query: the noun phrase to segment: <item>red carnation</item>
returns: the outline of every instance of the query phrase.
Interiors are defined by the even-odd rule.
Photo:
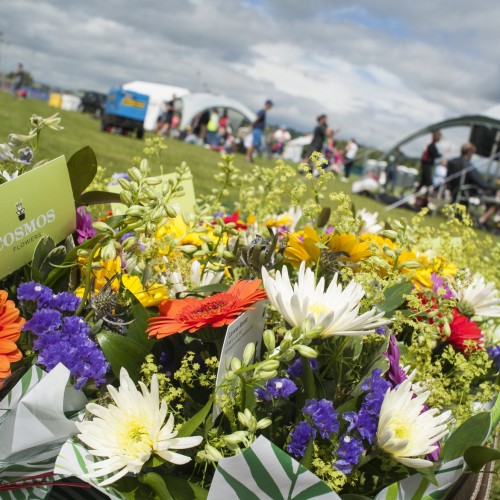
[[[447,341],[460,351],[464,351],[472,346],[470,345],[465,345],[465,341],[474,342],[476,345],[476,349],[482,348],[483,335],[481,330],[476,323],[460,313],[455,307],[453,310],[453,319],[450,325],[451,334],[447,339]]]

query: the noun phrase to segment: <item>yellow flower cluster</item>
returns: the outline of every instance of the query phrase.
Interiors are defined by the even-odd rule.
[[[371,256],[370,246],[355,235],[350,233],[342,234],[325,234],[320,236],[318,232],[310,226],[306,226],[303,231],[294,232],[289,234],[287,244],[284,255],[284,261],[290,263],[295,267],[299,267],[302,262],[306,262],[307,266],[318,262],[321,254],[321,250],[325,249],[337,255],[339,259],[349,262],[356,263]]]

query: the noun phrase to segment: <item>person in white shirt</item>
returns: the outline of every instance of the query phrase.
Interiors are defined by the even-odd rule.
[[[358,151],[359,147],[357,143],[353,137],[348,142],[345,149],[344,172],[344,177],[341,179],[346,182],[349,177],[351,169],[354,163],[355,158]]]

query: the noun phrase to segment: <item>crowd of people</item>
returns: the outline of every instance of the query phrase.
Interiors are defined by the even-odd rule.
[[[158,118],[156,129],[157,134],[162,136],[179,138],[190,143],[229,153],[244,152],[247,162],[253,162],[256,155],[260,156],[265,155],[268,159],[275,158],[283,158],[286,146],[292,139],[292,135],[285,125],[277,127],[268,127],[267,120],[267,115],[273,106],[273,102],[269,99],[265,101],[263,107],[257,111],[254,121],[247,128],[243,127],[241,132],[232,128],[227,109],[210,108],[199,113],[195,117],[190,126],[184,131],[179,130],[180,116],[180,110],[176,105],[176,99],[175,94],[170,101],[164,103],[164,110]],[[311,135],[310,143],[304,147],[301,159],[307,162],[314,152],[321,153],[325,161],[324,168],[339,174],[343,173],[342,180],[347,182],[352,170],[359,146],[354,138],[349,139],[346,145],[340,148],[335,142],[335,136],[339,129],[333,130],[328,124],[327,115],[323,114],[317,117],[316,124]]]
[[[415,193],[422,206],[426,205],[429,197],[438,192],[442,187],[446,188],[452,201],[456,200],[460,188],[464,183],[488,195],[500,197],[499,187],[483,180],[476,168],[470,163],[476,149],[472,143],[463,144],[461,157],[446,160],[450,150],[442,150],[439,144],[442,138],[441,130],[435,130],[420,159],[420,178]],[[324,168],[342,175],[341,180],[348,183],[359,149],[359,144],[351,137],[343,147],[338,147],[334,139],[338,131],[329,126],[327,114],[322,114],[317,117],[310,141],[303,149],[302,161],[308,162],[314,153],[320,153],[325,161]],[[274,103],[268,99],[256,114],[256,118],[251,124],[247,142],[243,141],[247,162],[252,162],[255,154],[267,153],[268,158],[282,158],[286,145],[293,137],[284,125],[274,129],[266,135],[267,115]],[[228,118],[227,110],[210,109],[202,113],[194,120],[192,129],[185,139],[189,142],[205,143],[208,147],[234,152],[234,147],[237,142]],[[397,149],[389,154],[385,174],[384,186],[388,192],[394,189],[397,177],[397,168],[402,155],[401,150]],[[157,131],[161,134],[168,134],[169,130],[175,129],[175,95],[173,100],[166,104],[166,112],[159,118]],[[477,222],[483,226],[498,210],[498,203],[491,203]],[[470,194],[476,193],[471,189]]]

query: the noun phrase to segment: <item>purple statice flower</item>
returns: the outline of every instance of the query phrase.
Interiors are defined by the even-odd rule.
[[[349,423],[347,432],[357,431],[361,438],[366,440],[371,444],[373,443],[377,430],[380,411],[385,395],[391,384],[382,377],[382,371],[379,369],[374,369],[371,376],[362,383],[361,387],[366,393],[362,402],[359,412],[350,411],[343,413],[342,418]]]
[[[120,242],[123,243],[127,238],[135,236],[135,233],[131,232],[127,232],[129,233],[125,233],[120,239]]]
[[[371,377],[367,379],[362,383],[361,387],[366,393],[362,406],[371,414],[378,417],[386,392],[392,385],[382,377],[382,370],[377,368],[373,370]]]
[[[74,386],[78,391],[90,381],[98,385],[105,383],[105,375],[109,368],[106,358],[96,343],[90,339],[91,329],[90,325],[78,316],[63,316],[62,312],[74,312],[78,306],[80,299],[67,291],[51,297],[52,305],[60,310],[56,310],[48,307],[40,308],[36,310],[30,320],[25,323],[23,330],[30,330],[36,337],[33,343],[33,347],[38,353],[37,364],[42,365],[50,372],[58,363],[65,364],[76,381]],[[20,294],[24,297],[35,297],[30,292],[29,286]]]
[[[341,437],[339,446],[337,453],[338,460],[333,465],[340,471],[345,474],[349,474],[352,470],[353,466],[358,464],[362,453],[364,452],[364,448],[362,444],[362,440],[345,434]]]
[[[377,431],[378,423],[378,416],[379,415],[375,416],[369,412],[366,408],[362,407],[357,415],[356,428],[361,437],[367,440],[371,445],[373,442]]]
[[[356,430],[362,438],[367,440],[371,444],[373,443],[377,430],[378,422],[378,418],[370,414],[363,406],[358,413],[353,411],[345,412],[342,416],[343,419],[349,423],[347,430],[349,432]]]
[[[444,278],[440,277],[436,272],[431,273],[432,288],[433,292],[437,295],[439,289],[444,289],[445,293],[442,296],[443,299],[453,299],[454,295],[448,283]]]
[[[316,439],[316,431],[308,422],[302,421],[295,425],[294,429],[290,435],[290,440],[286,447],[288,452],[296,457],[302,457],[304,454],[307,446],[311,439]]]
[[[37,303],[38,307],[44,307],[51,302],[54,294],[50,288],[35,282],[27,282],[19,285],[17,292],[17,297],[19,300],[34,301]]]
[[[72,293],[68,292],[61,292],[53,296],[49,306],[61,312],[69,312],[73,313],[77,310],[79,306],[81,301],[80,297],[77,296]]]
[[[37,363],[44,366],[49,372],[59,363],[65,365],[76,380],[74,387],[78,390],[82,389],[89,381],[93,381],[97,386],[105,383],[105,375],[109,367],[104,355],[96,343],[89,338],[91,327],[82,318],[75,316],[64,317],[60,329],[50,331],[37,337],[34,343],[34,348],[39,351]]]
[[[84,241],[92,238],[95,236],[96,232],[92,225],[92,219],[89,213],[85,209],[84,207],[78,207],[76,211],[76,221],[77,243],[80,244],[84,242]]]
[[[406,373],[400,365],[400,354],[396,338],[393,334],[391,334],[388,346],[387,352],[385,354],[389,361],[390,365],[388,370],[387,375],[393,387],[399,386],[402,382],[408,378]]]
[[[381,335],[381,336],[386,334],[388,330],[387,327],[383,326],[381,326],[377,328],[375,332],[376,334]]]
[[[303,375],[303,370],[301,358],[298,358],[286,371],[290,378],[299,378]],[[315,371],[318,369],[318,361],[314,358],[310,358],[309,361],[312,370]]]
[[[315,399],[308,399],[302,411],[305,414],[311,415],[314,426],[317,428],[322,438],[328,439],[332,433],[338,433],[339,427],[338,416],[338,412],[335,410],[331,401],[324,399],[319,400]]]
[[[499,370],[500,370],[500,345],[493,345],[491,346],[486,348],[486,350],[490,356],[493,360]]]
[[[285,378],[275,378],[267,381],[265,388],[257,388],[255,391],[257,398],[262,401],[270,401],[271,397],[275,399],[282,398],[287,398],[295,392],[297,391],[297,387],[295,383],[289,379]]]
[[[52,309],[39,309],[33,314],[32,318],[25,323],[23,330],[27,330],[31,331],[38,336],[50,333],[57,330],[61,327],[62,321],[61,313]]]
[[[130,181],[131,180],[127,173],[123,172],[114,172],[111,177],[111,181],[108,185],[108,187],[116,186],[119,185],[118,179],[122,178],[128,181]]]

